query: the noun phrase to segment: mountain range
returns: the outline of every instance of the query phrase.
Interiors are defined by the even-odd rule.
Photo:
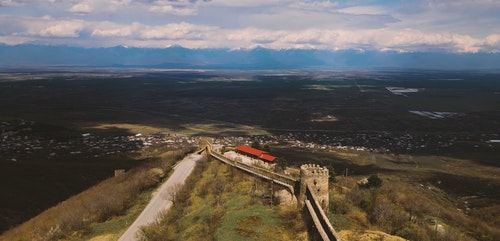
[[[165,48],[141,48],[121,46],[102,48],[90,48],[63,46],[25,44],[23,45],[0,45],[0,68],[44,67],[48,66],[71,67],[105,67],[128,68],[184,68],[221,69],[280,69],[313,68],[412,68],[439,69],[500,69],[500,53],[462,53],[440,52],[411,52],[343,50],[339,51],[306,49],[288,49],[278,50],[262,48],[232,50],[228,49],[190,49],[177,46]]]

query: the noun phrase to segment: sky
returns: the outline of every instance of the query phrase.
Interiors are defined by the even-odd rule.
[[[248,49],[259,47],[274,49],[315,49],[340,50],[418,52],[452,52],[457,53],[500,52],[500,0],[361,0],[357,1],[281,0],[0,0],[0,43],[8,45],[30,44],[59,45],[86,47],[109,47],[121,45],[133,47],[164,48],[172,46],[182,46],[188,48],[211,48]]]

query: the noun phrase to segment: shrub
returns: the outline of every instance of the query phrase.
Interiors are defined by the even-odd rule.
[[[392,233],[400,228],[404,223],[408,221],[408,214],[400,207],[392,203],[388,200],[383,197],[376,199],[373,206],[369,212],[369,218],[372,223],[377,225],[386,231]]]
[[[425,229],[418,225],[410,222],[407,222],[405,225],[395,232],[395,234],[401,237],[405,238],[409,240],[427,241],[431,240],[428,234]]]
[[[371,194],[370,190],[354,188],[346,196],[346,197],[351,203],[360,208],[364,210],[368,210],[368,209],[371,204],[372,196],[372,192]]]
[[[329,209],[329,211],[333,213],[334,214],[343,214],[341,215],[348,213],[352,207],[352,206],[348,200],[346,200],[345,196],[334,195],[334,196],[330,198]]]
[[[353,224],[358,227],[364,229],[366,229],[370,227],[370,225],[369,221],[366,216],[366,213],[361,211],[357,208],[353,208],[350,212],[345,215],[348,220]]]
[[[367,188],[376,188],[381,186],[382,185],[382,181],[379,177],[378,175],[371,175],[368,179],[368,183],[366,185]]]

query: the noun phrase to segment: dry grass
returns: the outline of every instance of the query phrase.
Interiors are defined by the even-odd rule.
[[[149,135],[161,133],[171,133],[172,131],[171,129],[165,128],[154,127],[146,125],[133,124],[125,123],[111,123],[107,124],[99,123],[101,124],[86,126],[81,128],[93,130],[95,131],[98,130],[106,131],[105,130],[117,129],[122,130],[127,130],[131,133],[140,133],[144,135]]]
[[[386,233],[380,231],[364,230],[344,230],[339,232],[339,235],[342,240],[347,241],[379,241],[377,240],[384,241],[405,241],[408,240],[397,236],[390,235]]]
[[[410,240],[441,240],[445,241],[452,240],[484,240],[488,241],[499,240],[500,236],[500,229],[495,225],[495,215],[479,216],[486,210],[491,213],[498,213],[498,206],[494,206],[477,211],[471,215],[466,215],[456,209],[456,200],[435,186],[421,186],[402,181],[394,176],[383,176],[383,182],[382,187],[368,189],[359,187],[356,183],[359,178],[342,178],[339,182],[340,186],[334,186],[331,191],[333,197],[330,204],[330,209],[333,214],[345,217],[348,221],[348,227],[336,227],[348,230],[381,230],[392,235],[397,235]],[[346,240],[361,240],[361,236],[354,237],[352,233],[343,231],[346,235]]]
[[[65,239],[66,236],[74,236],[80,232],[83,236],[87,231],[89,225],[95,222],[102,222],[116,215],[122,214],[133,202],[141,192],[156,185],[161,179],[164,173],[168,172],[175,161],[184,155],[187,150],[179,150],[176,155],[172,155],[170,159],[162,159],[158,158],[148,160],[142,165],[129,171],[122,175],[108,179],[66,200],[17,227],[4,233],[0,238],[0,240],[11,241],[35,240],[37,241]]]
[[[198,164],[180,192],[182,196],[158,223],[143,228],[143,240],[150,240],[278,240],[307,240],[306,229],[299,211],[290,207],[280,207],[263,205],[262,196],[270,191],[266,183],[233,169],[216,161],[211,161],[206,163],[202,162]]]

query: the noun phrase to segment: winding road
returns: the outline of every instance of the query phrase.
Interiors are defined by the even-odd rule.
[[[165,183],[164,182],[156,192],[146,207],[138,217],[132,224],[123,234],[118,241],[133,241],[137,240],[137,233],[140,227],[156,221],[158,217],[158,215],[170,208],[172,204],[171,199],[171,190],[178,184],[183,184],[186,179],[191,173],[195,166],[196,162],[204,156],[194,153],[187,156],[174,167],[174,171]]]

